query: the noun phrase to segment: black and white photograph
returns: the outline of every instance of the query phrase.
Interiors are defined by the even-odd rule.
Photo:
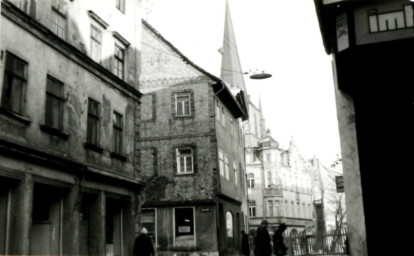
[[[0,255],[109,256],[376,256],[381,255],[408,256],[413,254],[413,204],[414,140],[414,0],[0,0]]]

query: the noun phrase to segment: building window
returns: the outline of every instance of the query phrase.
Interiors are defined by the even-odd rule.
[[[186,246],[186,247],[195,245],[194,219],[194,208],[175,208],[174,210],[175,220],[174,225],[175,223],[175,241],[174,245],[177,246]]]
[[[274,216],[274,209],[273,202],[272,200],[268,200],[267,202],[268,206],[268,216]]]
[[[123,116],[120,114],[116,112],[114,112],[113,115],[113,132],[114,148],[114,152],[120,154],[122,153],[123,135]]]
[[[224,162],[225,176],[228,181],[230,179],[229,168],[229,160],[227,156],[225,154],[224,157]]]
[[[92,25],[91,26],[91,33],[90,44],[91,58],[95,61],[99,63],[101,60],[101,54],[102,48],[101,50],[102,36],[102,32],[98,29]]]
[[[227,237],[233,237],[233,214],[232,216],[231,212],[226,212],[226,231]]]
[[[150,237],[151,238],[154,245],[157,245],[157,235],[156,230],[157,232],[156,221],[156,210],[154,209],[141,209],[140,218],[140,226],[146,228]]]
[[[295,206],[293,201],[291,201],[291,215],[292,217],[296,217],[296,215]]]
[[[99,102],[96,101],[90,98],[88,100],[88,107],[87,128],[87,142],[94,145],[98,145],[98,138],[99,116]]]
[[[280,202],[279,200],[275,200],[275,212],[276,216],[281,216]]]
[[[116,8],[122,12],[125,13],[125,0],[116,0]]]
[[[33,13],[32,9],[35,9],[35,5],[31,4],[29,0],[18,0],[18,8],[19,8],[24,12],[30,15],[34,14]]]
[[[291,216],[288,214],[290,214],[289,209],[289,204],[287,200],[284,201],[285,212],[285,216],[287,217]]]
[[[248,188],[254,188],[254,174],[249,173],[248,175],[247,173],[247,182]]]
[[[66,39],[66,30],[67,24],[66,7],[66,3],[58,0],[54,6],[52,6],[52,13],[51,17],[52,31],[58,36],[63,39]]]
[[[268,171],[267,174],[267,187],[270,187],[272,184],[272,178],[271,171]]]
[[[178,117],[191,116],[191,94],[189,93],[176,93],[175,96],[175,104],[176,116]]]
[[[4,76],[1,107],[10,111],[14,112],[18,114],[22,114],[24,105],[24,93],[26,85],[27,79],[27,63],[15,56],[8,52],[6,52],[6,57],[5,72]]]
[[[219,171],[221,176],[224,176],[224,154],[222,150],[220,148],[219,151]]]
[[[193,167],[193,149],[190,147],[185,147],[183,148],[177,148],[176,151],[177,172],[179,174],[185,174],[192,173],[194,172]]]
[[[248,201],[249,212],[249,216],[251,217],[255,217],[256,215],[256,205],[255,201]]]
[[[251,163],[252,161],[252,154],[250,153],[246,153],[246,163]]]
[[[266,153],[266,162],[271,162],[271,153]]]
[[[217,100],[216,107],[216,118],[219,122],[221,119],[221,111],[220,104]]]
[[[45,124],[56,129],[63,130],[63,105],[64,101],[63,94],[64,83],[48,75],[47,77],[46,94],[46,99],[45,120]]]
[[[124,72],[125,54],[125,49],[116,44],[115,44],[114,63],[114,74],[120,78],[123,79],[124,77]]]

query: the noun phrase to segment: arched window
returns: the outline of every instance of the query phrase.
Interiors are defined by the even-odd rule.
[[[233,217],[231,213],[232,212],[226,212],[226,225],[227,237],[233,237]]]

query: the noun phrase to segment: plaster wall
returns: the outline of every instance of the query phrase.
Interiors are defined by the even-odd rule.
[[[114,31],[122,36],[131,46],[124,45],[126,49],[126,69],[125,81],[133,85],[138,89],[139,66],[139,54],[141,46],[140,42],[141,38],[141,31],[142,5],[141,0],[125,0],[125,11],[123,12],[116,8],[115,1],[99,1],[98,5],[96,1],[73,1],[63,0],[62,2],[66,4],[67,27],[64,40],[91,57],[90,38],[91,25],[93,25],[102,32],[102,65],[110,71],[113,67],[113,62],[114,46],[116,42],[122,46],[121,41],[114,37]],[[59,0],[31,0],[30,6],[33,11],[28,12],[35,20],[52,30],[52,7],[56,7]],[[92,11],[107,25],[103,26],[87,12]],[[10,0],[18,7],[20,0]]]
[[[2,43],[8,51],[28,62],[28,71],[26,87],[26,98],[23,115],[31,121],[30,125],[26,127],[2,116],[2,128],[0,134],[1,138],[7,138],[22,144],[28,144],[40,149],[80,162],[88,162],[94,165],[102,166],[107,169],[122,171],[128,175],[133,175],[134,125],[134,118],[135,104],[133,99],[121,93],[81,66],[66,58],[63,54],[48,46],[7,19],[3,19],[2,26]],[[63,114],[63,131],[70,135],[67,141],[59,139],[40,130],[39,125],[44,124],[46,79],[47,75],[51,75],[64,83],[64,94],[65,100]],[[82,144],[86,142],[87,106],[89,96],[100,103],[99,145],[105,150],[102,155],[87,151]],[[128,159],[125,163],[121,163],[117,160],[109,158],[109,153],[113,150],[112,139],[112,120],[113,110],[123,115],[124,121],[124,152]],[[6,31],[14,31],[14,37],[5,36]],[[2,83],[4,71],[0,70],[0,83]],[[44,58],[50,61],[36,61]]]

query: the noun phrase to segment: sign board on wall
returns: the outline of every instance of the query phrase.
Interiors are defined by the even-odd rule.
[[[372,43],[383,42],[400,39],[410,38],[414,37],[413,28],[413,7],[410,2],[399,0],[394,1],[380,2],[374,4],[358,6],[354,11],[355,37],[357,45],[368,44]]]
[[[337,193],[343,193],[344,191],[344,185],[343,176],[337,176],[335,177],[336,185]]]
[[[344,11],[336,17],[336,28],[337,44],[337,48],[338,52],[342,51],[348,48],[349,48],[349,43],[348,24],[347,15]]]

